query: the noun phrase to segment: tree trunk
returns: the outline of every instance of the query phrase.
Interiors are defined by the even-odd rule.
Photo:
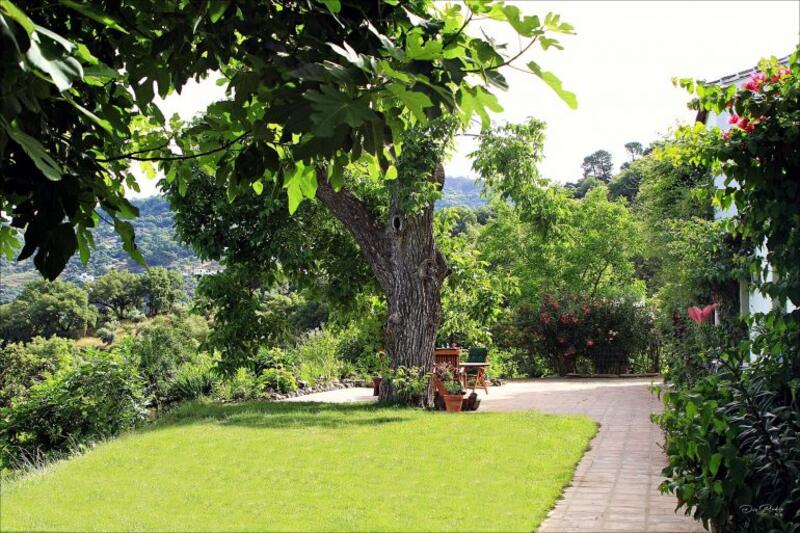
[[[433,365],[433,353],[437,332],[441,322],[440,290],[449,271],[445,258],[435,246],[433,234],[433,205],[427,206],[417,213],[410,215],[403,212],[396,197],[392,199],[387,220],[380,224],[361,201],[345,189],[335,192],[328,182],[326,176],[322,175],[318,177],[317,198],[341,221],[357,241],[387,299],[388,315],[384,330],[385,348],[393,370],[400,366],[421,367],[429,372]],[[380,400],[390,402],[406,400],[398,397],[389,380],[384,379],[381,385]],[[443,169],[440,165],[432,178],[441,184],[445,181]],[[432,389],[430,387],[423,403],[432,405]]]

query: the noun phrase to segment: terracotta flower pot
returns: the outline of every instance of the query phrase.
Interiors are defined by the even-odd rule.
[[[446,394],[444,398],[447,413],[448,412],[460,412],[462,408],[463,394],[458,394],[454,395]]]
[[[380,392],[380,386],[382,381],[382,377],[374,377],[372,378],[373,386],[373,396],[379,396]]]

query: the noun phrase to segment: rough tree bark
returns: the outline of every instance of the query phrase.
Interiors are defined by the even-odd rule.
[[[402,211],[396,195],[392,197],[387,221],[378,221],[360,200],[345,188],[337,192],[330,186],[324,173],[320,173],[318,180],[317,198],[347,229],[357,241],[387,299],[388,317],[384,330],[385,347],[394,370],[399,366],[432,367],[436,335],[441,322],[440,290],[449,271],[446,259],[436,247],[433,234],[434,206],[427,206],[419,212],[411,215]],[[394,401],[398,399],[390,384],[385,380],[381,388],[380,401]],[[440,164],[431,178],[442,185],[444,181],[444,171]],[[432,393],[430,389],[425,401],[430,405]]]

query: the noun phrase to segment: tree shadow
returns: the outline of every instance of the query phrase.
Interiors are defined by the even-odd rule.
[[[393,423],[401,423],[411,420],[413,413],[411,408],[378,406],[374,404],[329,404],[306,402],[272,402],[254,401],[226,404],[195,401],[181,405],[152,424],[141,429],[146,432],[210,422],[220,425],[272,429],[329,428],[344,428],[358,426],[375,426]]]

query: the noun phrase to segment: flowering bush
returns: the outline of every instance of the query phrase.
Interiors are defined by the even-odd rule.
[[[731,113],[730,123],[736,125],[727,132],[707,131],[702,124],[679,131],[678,140],[692,150],[691,163],[725,175],[725,188],[716,192],[715,201],[724,209],[735,203],[737,216],[728,221],[730,231],[752,250],[765,250],[766,258],[753,254],[745,255],[757,289],[778,304],[769,314],[750,317],[755,340],[723,345],[715,361],[682,382],[675,382],[664,393],[665,410],[657,419],[665,430],[668,461],[662,490],[672,492],[693,516],[720,532],[800,531],[800,382],[800,310],[787,311],[787,301],[800,302],[800,189],[796,180],[800,172],[800,49],[796,50],[785,67],[772,60],[761,62],[759,69],[742,88],[705,86],[682,82],[699,96],[693,105],[704,112]],[[699,350],[697,359],[705,360],[710,352]]]
[[[522,305],[519,309],[512,328],[513,342],[531,354],[540,354],[548,360],[555,373],[562,375],[575,372],[577,361],[582,358],[590,361],[596,373],[628,373],[633,357],[648,350],[653,332],[653,320],[647,310],[628,299],[590,299],[584,296],[570,295],[559,297],[545,295],[539,306]]]

